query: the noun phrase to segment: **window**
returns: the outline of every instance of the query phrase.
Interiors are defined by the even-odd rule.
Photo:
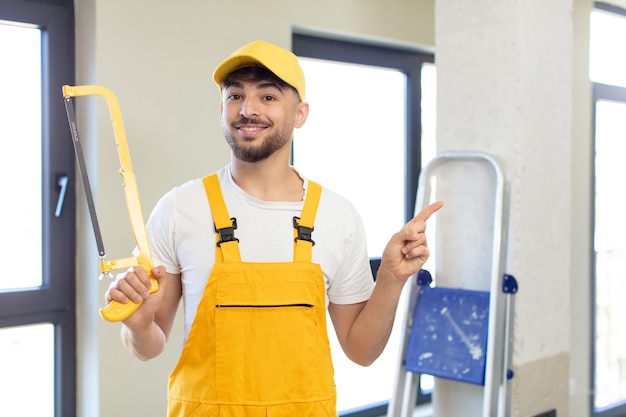
[[[360,44],[351,42],[323,39],[302,35],[293,35],[293,50],[299,57],[307,79],[307,97],[311,110],[306,125],[295,133],[293,162],[303,173],[352,201],[362,215],[368,237],[368,246],[373,272],[377,270],[384,246],[393,233],[401,228],[413,216],[420,167],[434,157],[435,99],[435,71],[433,55],[426,52]],[[393,388],[403,314],[399,311],[390,341],[381,357],[371,367],[363,368],[354,364],[342,353],[331,325],[329,329],[338,391],[338,409],[341,416],[376,416],[385,414]],[[433,378],[422,374],[418,402],[429,401]]]
[[[62,99],[61,86],[72,81],[74,64],[73,5],[71,0],[45,1],[4,0],[0,5],[0,55],[2,59],[0,70],[0,113],[3,117],[0,129],[3,150],[0,154],[0,171],[4,179],[2,204],[0,208],[0,257],[3,267],[0,287],[0,367],[2,374],[0,385],[0,415],[16,415],[44,417],[57,417],[75,415],[75,311],[74,306],[75,212],[73,192],[65,192],[73,188],[74,156]]]
[[[626,172],[622,158],[626,149],[626,57],[623,53],[623,46],[626,41],[626,10],[598,3],[590,16],[590,77],[594,84],[594,143],[595,149],[594,172],[594,278],[592,306],[594,306],[593,323],[592,373],[593,415],[605,417],[626,415],[626,329],[623,324],[626,319],[626,309],[622,297],[626,286],[623,276],[626,266],[626,249],[622,237],[626,231],[626,225],[623,214],[626,209],[621,193]]]

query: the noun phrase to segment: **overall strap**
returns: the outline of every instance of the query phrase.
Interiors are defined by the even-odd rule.
[[[312,233],[314,229],[314,222],[320,198],[322,187],[318,184],[309,180],[305,199],[300,219],[297,217],[293,217],[294,235],[294,262],[311,262],[312,258],[312,247],[315,243],[312,239]]]
[[[213,173],[203,178],[203,182],[213,217],[216,234],[216,262],[241,262],[241,258],[239,250],[238,240],[234,235],[234,231],[237,227],[236,218],[230,218],[223,197],[217,174]]]

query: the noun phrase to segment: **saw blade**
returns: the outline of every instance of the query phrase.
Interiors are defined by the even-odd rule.
[[[72,97],[64,97],[65,105],[72,138],[79,169],[83,184],[84,190],[86,195],[88,208],[99,254],[101,258],[105,258],[105,251],[101,232],[97,216],[92,190],[90,184],[84,155],[77,126],[77,119]]]

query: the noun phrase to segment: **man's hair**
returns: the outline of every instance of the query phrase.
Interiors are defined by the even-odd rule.
[[[294,87],[287,83],[263,66],[249,66],[247,67],[239,68],[228,75],[221,85],[222,90],[226,89],[234,83],[240,81],[252,82],[269,81],[276,84],[281,88],[291,88],[298,97],[298,92]]]

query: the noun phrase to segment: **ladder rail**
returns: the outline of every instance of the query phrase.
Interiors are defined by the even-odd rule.
[[[393,393],[395,393],[390,400],[387,415],[389,417],[399,417],[411,415],[407,411],[408,404],[415,405],[417,394],[417,382],[420,376],[406,370],[404,358],[405,358],[408,350],[411,330],[413,326],[414,317],[412,313],[415,309],[417,302],[418,292],[417,275],[412,275],[406,285],[409,285],[406,302],[405,311],[407,312],[402,321],[402,327],[404,336],[399,350],[397,371],[398,373],[394,383]],[[401,402],[399,399],[405,399]]]

